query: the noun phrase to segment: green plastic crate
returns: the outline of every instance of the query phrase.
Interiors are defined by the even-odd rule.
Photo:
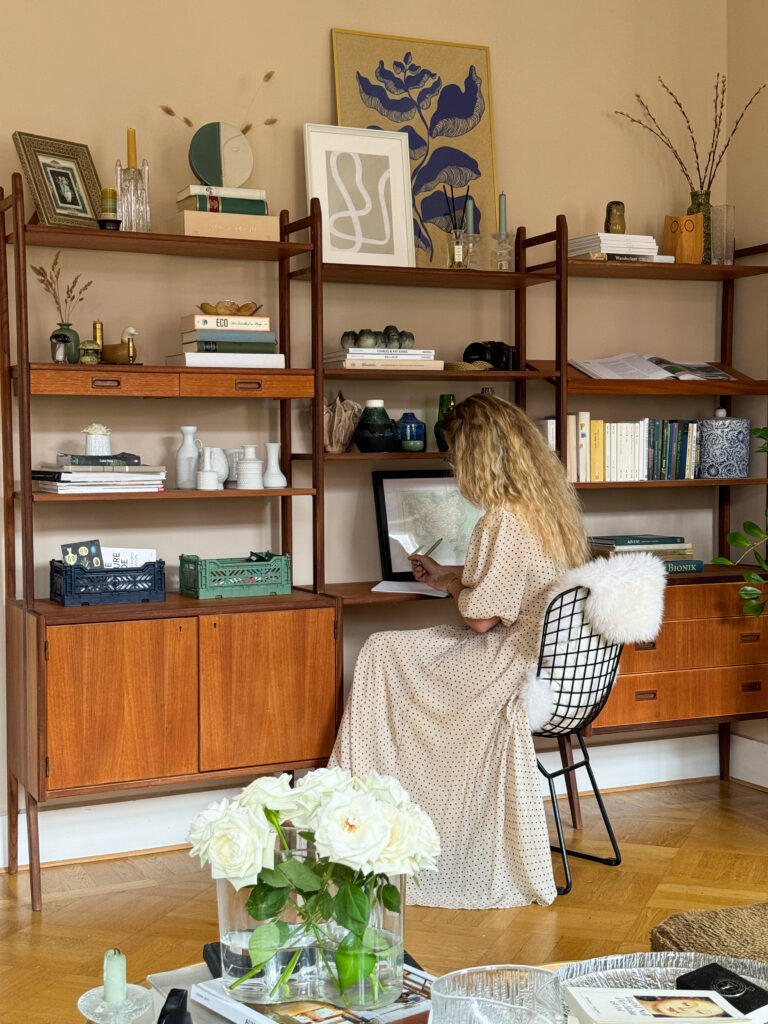
[[[201,599],[214,598],[275,595],[291,593],[291,555],[277,555],[267,552],[252,552],[250,558],[214,558],[204,559],[194,555],[180,555],[179,590],[181,594]]]

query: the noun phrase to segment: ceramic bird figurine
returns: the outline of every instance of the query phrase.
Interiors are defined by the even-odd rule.
[[[136,360],[136,348],[133,340],[138,333],[137,329],[132,326],[127,326],[122,333],[120,342],[116,344],[103,346],[101,358],[102,362],[118,364],[133,364]]]

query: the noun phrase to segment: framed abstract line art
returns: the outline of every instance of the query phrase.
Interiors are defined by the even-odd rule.
[[[350,263],[389,266],[414,266],[414,243],[410,225],[410,201],[408,145],[404,136],[392,131],[377,131],[328,125],[306,124],[305,129],[305,163],[308,200],[316,196],[320,201],[322,213],[323,257],[326,262]]]
[[[439,563],[449,565],[463,565],[471,533],[482,512],[464,498],[449,470],[376,471],[372,474],[383,580],[412,580],[413,576],[408,556],[418,550],[425,553],[437,540],[441,541],[432,555]]]
[[[451,220],[447,197],[454,199],[456,216],[462,217],[468,185],[475,205],[475,232],[486,235],[496,231],[496,203],[495,160],[492,124],[489,51],[487,47],[363,33],[332,28],[337,117],[339,125],[395,130],[408,138],[413,229],[417,266],[445,267]]]
[[[101,212],[101,186],[87,145],[15,131],[13,137],[27,185],[32,195],[40,224],[99,229],[97,220]]]

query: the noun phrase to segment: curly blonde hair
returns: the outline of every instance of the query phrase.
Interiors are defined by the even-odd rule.
[[[565,568],[581,564],[589,558],[589,547],[578,498],[557,455],[550,449],[536,425],[520,408],[495,396],[473,394],[444,416],[445,433],[457,483],[462,494],[473,504],[486,510],[501,507],[510,508],[526,528],[539,540],[544,551],[555,564]]]

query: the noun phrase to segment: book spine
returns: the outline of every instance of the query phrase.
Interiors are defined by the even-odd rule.
[[[556,422],[554,417],[546,417],[537,421],[540,430],[550,449],[556,451]]]
[[[214,186],[195,183],[185,187],[177,195],[177,201],[181,201],[189,196],[206,195],[239,198],[266,200],[266,191],[262,189],[241,188],[229,186]]]
[[[112,456],[57,453],[57,465],[64,466],[112,466],[141,465],[140,457],[131,453],[122,453]]]
[[[576,414],[567,414],[566,425],[567,476],[569,482],[577,482],[578,476],[578,426]]]
[[[333,353],[329,353],[327,357],[337,358],[434,358],[435,349],[390,349],[378,347],[374,348],[364,348],[352,346],[350,348]]]
[[[182,342],[182,348],[186,351],[230,353],[276,353],[276,343],[267,341],[262,342],[256,341],[239,341],[197,340],[199,341]]]
[[[269,1017],[251,1009],[244,1004],[224,996],[218,997],[208,992],[201,986],[194,984],[190,992],[192,1000],[205,1006],[235,1024],[272,1024]]]
[[[590,480],[593,482],[603,482],[605,473],[604,464],[604,421],[592,419],[590,423]]]
[[[578,479],[582,482],[588,482],[590,479],[590,411],[580,411],[577,413],[578,423]]]
[[[179,231],[182,235],[197,237],[242,238],[257,241],[279,241],[280,233],[279,220],[278,216],[252,216],[245,214],[215,214],[193,210],[184,210],[177,213]]]
[[[663,559],[666,570],[668,574],[680,574],[702,572],[704,567],[703,560],[695,559]]]
[[[338,368],[347,369],[400,369],[404,370],[421,369],[442,370],[444,366],[444,360],[410,360],[404,361],[361,359],[345,359]]]
[[[199,330],[217,331],[226,330],[238,330],[271,331],[271,318],[267,316],[223,316],[203,314],[191,314],[181,319],[181,332],[188,332]]]
[[[666,535],[659,535],[652,538],[641,535],[612,535],[609,537],[595,539],[609,539],[618,547],[631,547],[639,545],[658,544],[686,544],[684,536]]]
[[[264,199],[235,198],[227,196],[207,195],[197,194],[183,201],[185,207],[188,202],[191,208],[199,211],[215,213],[225,213],[255,215],[268,215],[268,204]]]
[[[272,331],[242,330],[216,330],[198,329],[191,331],[183,332],[181,336],[182,343],[206,341],[220,342],[224,341],[237,342],[265,342],[276,343],[276,333]]]

